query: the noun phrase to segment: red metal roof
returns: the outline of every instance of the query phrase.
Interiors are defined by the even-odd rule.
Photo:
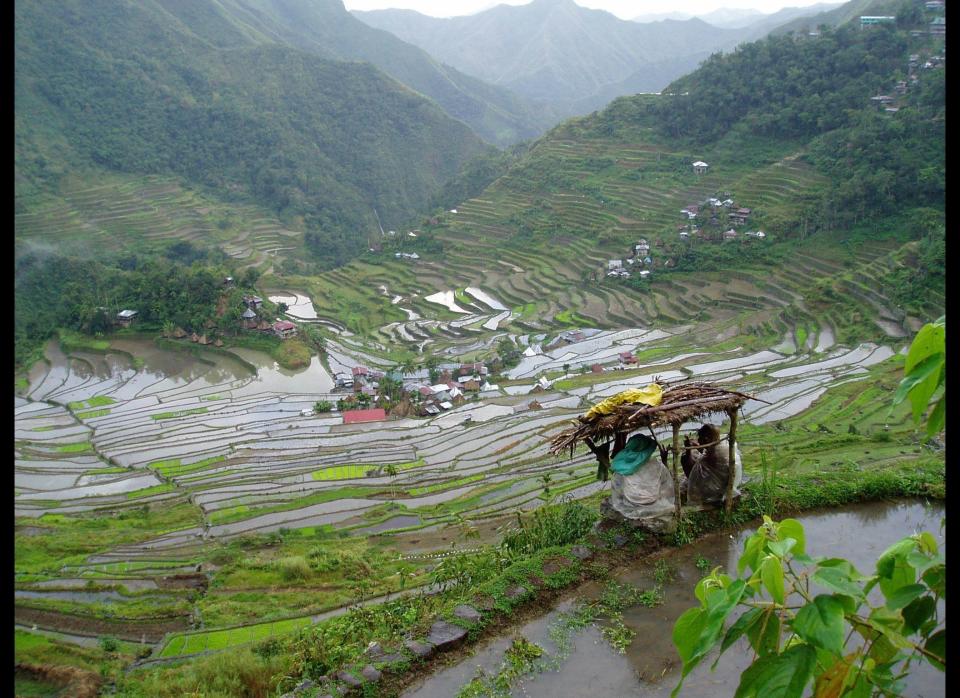
[[[273,328],[276,330],[284,330],[295,329],[296,325],[293,323],[288,321],[278,321],[273,324]]]
[[[344,424],[348,424],[375,421],[382,421],[386,419],[386,411],[382,408],[371,408],[373,409],[343,411]]]

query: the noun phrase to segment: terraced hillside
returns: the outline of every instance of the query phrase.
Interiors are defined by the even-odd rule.
[[[673,150],[651,129],[633,128],[628,139],[575,137],[578,122],[570,122],[535,144],[526,157],[478,196],[426,222],[415,237],[404,236],[342,269],[315,277],[267,278],[268,285],[289,285],[307,290],[320,314],[385,342],[423,349],[425,340],[450,339],[447,324],[459,316],[424,299],[433,293],[475,287],[483,289],[513,312],[497,321],[497,329],[550,332],[577,326],[601,327],[672,326],[709,319],[737,319],[739,333],[768,337],[803,333],[806,340],[820,327],[835,328],[843,341],[903,336],[919,322],[887,299],[883,273],[902,266],[904,240],[882,234],[868,244],[850,244],[844,235],[819,234],[801,239],[806,203],[821,193],[827,181],[795,150],[783,148],[758,166],[756,152],[737,160],[723,154]],[[726,242],[678,236],[687,219],[680,210],[721,192],[752,211],[738,239]],[[649,242],[652,277],[643,284],[606,276],[608,259],[627,259],[639,238]],[[484,335],[483,323],[495,313],[482,304],[464,308],[478,319],[471,324],[462,314],[452,336]],[[702,270],[686,272],[671,268],[692,251],[700,254]],[[712,161],[707,174],[695,175],[689,163],[704,156]],[[767,230],[764,240],[743,237],[747,228]],[[713,270],[708,261],[715,254],[722,259]],[[396,256],[418,250],[417,259]],[[932,298],[929,312],[936,313],[937,300]]]
[[[502,376],[501,387],[438,417],[348,425],[336,414],[304,417],[300,411],[320,399],[338,399],[319,364],[292,376],[264,367],[253,373],[250,352],[190,359],[139,340],[114,340],[105,353],[63,351],[53,342],[16,403],[17,623],[25,629],[35,625],[76,643],[98,633],[146,643],[162,659],[228,648],[287,633],[325,618],[356,598],[353,586],[369,564],[382,569],[368,595],[430,584],[429,568],[453,540],[466,550],[497,536],[496,529],[516,511],[529,511],[561,496],[590,497],[602,490],[589,452],[559,461],[547,453],[550,437],[589,404],[635,384],[691,378],[736,384],[763,401],[746,405],[742,441],[745,469],[755,471],[761,450],[777,447],[779,467],[795,471],[823,467],[887,468],[934,457],[913,441],[906,406],[890,416],[881,408],[899,378],[893,355],[902,343],[841,345],[827,325],[798,324],[789,341],[772,348],[738,331],[736,319],[670,328],[586,332],[586,338],[528,356]],[[389,366],[374,340],[330,333],[328,362],[334,371],[360,365]],[[454,361],[466,361],[482,341],[437,334],[437,350]],[[620,351],[633,351],[641,362],[634,370],[609,371]],[[542,343],[542,335],[499,334],[520,346]],[[473,286],[466,299],[497,303]],[[583,373],[580,368],[599,363],[609,370]],[[91,583],[86,596],[68,591]],[[261,590],[271,588],[267,607]],[[481,540],[470,544],[471,529]]]
[[[93,180],[74,178],[65,184],[58,195],[38,195],[21,198],[15,215],[16,245],[21,248],[55,247],[65,253],[83,256],[94,249],[125,250],[131,252],[143,252],[160,248],[173,240],[185,240],[200,245],[220,248],[242,268],[254,265],[268,270],[275,259],[303,249],[303,232],[290,230],[268,211],[251,204],[227,203],[213,196],[185,186],[177,178],[160,176],[134,177],[102,175]]]

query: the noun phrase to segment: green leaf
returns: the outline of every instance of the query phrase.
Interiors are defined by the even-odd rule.
[[[905,373],[909,374],[920,363],[932,355],[945,353],[945,324],[937,322],[925,324],[918,332],[914,339],[908,352],[904,367]]]
[[[760,657],[778,652],[781,635],[782,623],[775,607],[770,607],[762,609],[762,615],[752,624],[746,630],[751,646]]]
[[[946,656],[945,647],[945,639],[946,631],[944,629],[939,631],[929,638],[925,644],[924,649],[940,658],[945,660]],[[945,670],[944,664],[931,659],[928,657],[928,661],[934,666],[942,671]]]
[[[927,589],[924,585],[918,584],[912,584],[897,589],[887,600],[886,605],[888,609],[897,610],[904,608],[920,596],[925,593]]]
[[[944,429],[945,423],[945,394],[939,398],[929,416],[927,423],[927,436],[931,438]]]
[[[771,595],[774,601],[780,604],[784,604],[784,577],[781,559],[769,554],[762,562],[760,571],[762,580],[764,585]]]
[[[742,575],[744,571],[748,566],[754,572],[758,567],[757,560],[762,550],[765,540],[763,533],[758,531],[745,541],[744,546],[744,552],[740,557],[737,564],[737,569],[738,575]]]
[[[931,362],[930,366],[924,363],[922,367],[924,377],[909,391],[909,397],[911,404],[914,423],[919,423],[923,414],[926,410],[934,393],[940,385],[940,378],[943,374],[943,359],[942,355],[938,357],[931,357],[927,361]]]
[[[817,561],[817,565],[822,568],[836,568],[841,570],[846,576],[855,581],[860,581],[866,578],[847,560],[842,558],[825,558]]]
[[[781,540],[791,538],[796,541],[792,551],[795,556],[805,554],[805,533],[802,524],[795,519],[789,518],[780,521],[778,529],[778,535]]]
[[[796,540],[792,538],[787,538],[780,541],[774,541],[768,542],[767,547],[769,551],[781,559],[785,557],[796,544]]]
[[[829,567],[816,569],[810,577],[811,581],[820,586],[832,591],[859,599],[864,599],[864,593],[860,586],[850,579],[849,575],[840,568]]]
[[[932,555],[938,553],[938,545],[935,537],[929,531],[924,531],[918,534],[921,550],[925,553]]]
[[[711,650],[723,628],[724,621],[743,596],[746,586],[743,580],[735,580],[726,590],[726,598],[709,609],[694,655],[698,659],[707,654]]]
[[[909,632],[914,633],[918,631],[925,622],[934,616],[936,609],[936,603],[932,596],[923,596],[916,599],[902,609],[901,614],[904,619],[905,627]]]
[[[889,599],[899,588],[916,582],[916,571],[907,561],[907,555],[915,549],[917,544],[912,538],[904,538],[887,548],[878,559],[876,565],[877,574],[880,578],[879,584],[885,598]]]
[[[792,622],[792,626],[797,635],[811,644],[839,654],[842,650],[844,630],[844,608],[842,602],[830,595],[817,595],[812,603],[808,603],[801,608]]]
[[[763,612],[761,608],[753,608],[740,616],[737,620],[727,631],[722,641],[720,650],[712,667],[716,667],[721,655],[735,642],[747,632],[748,628],[761,620]]]
[[[816,660],[816,654],[813,647],[801,644],[792,647],[781,654],[773,654],[760,658],[743,672],[734,698],[801,698],[805,686],[809,683]]]
[[[935,355],[926,358],[922,363],[911,371],[907,371],[905,376],[900,382],[891,403],[895,406],[901,403],[907,396],[911,394],[916,386],[926,380],[936,371],[940,371],[944,360],[942,355]],[[931,395],[938,385],[934,382],[931,392]]]
[[[673,630],[673,641],[682,660],[685,664],[693,657],[694,651],[706,621],[707,612],[700,608],[691,608],[684,612],[675,622]]]
[[[946,571],[943,564],[938,564],[923,572],[922,579],[935,594],[945,599],[946,583]]]

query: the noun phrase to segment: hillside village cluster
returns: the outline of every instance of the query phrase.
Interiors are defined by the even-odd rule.
[[[737,229],[746,225],[752,212],[750,208],[739,207],[728,192],[721,192],[702,201],[685,206],[680,212],[687,222],[677,226],[678,237],[685,242],[693,238],[700,240],[711,240],[718,239],[723,242],[736,240],[740,234]],[[634,244],[627,258],[608,260],[606,273],[608,277],[629,278],[635,273],[641,279],[650,278],[655,260],[651,257],[651,247],[646,239],[642,238]],[[692,162],[693,171],[699,175],[706,173],[709,167],[708,163],[701,161]],[[749,239],[762,240],[766,238],[766,232],[750,230],[745,232],[744,236]],[[672,260],[668,259],[663,262],[665,268],[672,266]],[[719,227],[727,227],[723,232],[719,232]]]
[[[939,54],[925,55],[918,53],[909,55],[907,70],[907,80],[897,80],[894,86],[895,95],[883,94],[876,95],[870,98],[871,102],[887,114],[896,114],[902,106],[901,100],[908,92],[911,86],[916,86],[919,82],[918,70],[926,70],[941,69],[945,67],[945,46]]]

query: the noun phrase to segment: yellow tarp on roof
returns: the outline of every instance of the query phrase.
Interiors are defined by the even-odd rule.
[[[587,419],[612,413],[615,407],[625,404],[634,404],[638,403],[653,406],[661,404],[663,392],[658,383],[652,383],[643,388],[636,388],[623,391],[602,401],[590,409],[586,414]]]

